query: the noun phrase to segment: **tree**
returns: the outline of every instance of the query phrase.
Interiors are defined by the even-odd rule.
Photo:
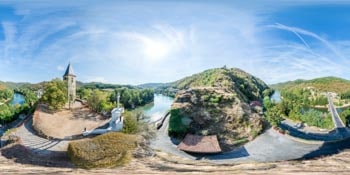
[[[104,103],[105,105],[107,102],[107,93],[104,92],[100,90],[96,89],[95,90],[94,89],[89,97],[88,96],[87,102],[90,107],[96,112],[101,112],[103,108],[102,108]]]
[[[57,110],[62,108],[67,102],[67,88],[65,82],[59,79],[55,79],[51,81],[46,83],[44,87],[44,92],[42,98],[42,102],[46,103],[49,107],[50,110]]]
[[[136,133],[138,129],[138,125],[137,120],[134,116],[132,116],[131,112],[125,112],[123,115],[124,119],[122,132],[125,133],[130,134],[134,134]]]
[[[92,92],[92,90],[87,88],[80,88],[78,91],[78,92],[80,99],[85,100],[86,100],[91,96]]]
[[[5,120],[5,122],[11,121],[14,115],[14,111],[15,112],[13,108],[11,108],[11,106],[7,104],[2,104],[4,105],[0,105],[0,119],[2,122],[3,124]]]
[[[282,116],[282,112],[281,111],[277,105],[274,105],[274,106],[268,109],[266,115],[267,120],[269,121],[272,126],[278,126],[281,121],[283,120]]]

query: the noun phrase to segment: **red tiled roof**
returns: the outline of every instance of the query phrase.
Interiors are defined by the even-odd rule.
[[[221,149],[218,142],[217,137],[216,135],[206,136],[202,136],[187,134],[183,140],[178,146],[178,149],[188,152],[199,153],[217,153],[221,152]]]

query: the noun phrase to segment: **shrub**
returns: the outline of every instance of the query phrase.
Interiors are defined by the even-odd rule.
[[[126,112],[123,114],[124,118],[124,123],[122,131],[124,133],[131,134],[135,134],[138,130],[138,123],[136,117],[132,116],[131,113],[132,112]]]
[[[183,124],[182,118],[183,118],[181,114],[180,113],[180,109],[172,109],[170,112],[170,118],[168,132],[170,136],[179,137],[177,138],[182,137],[186,134],[188,130],[188,126]]]
[[[85,140],[70,142],[69,144],[67,153],[72,162],[78,167],[85,168],[109,168],[123,165],[127,163],[131,160],[132,156],[132,152],[137,146],[137,140],[135,135],[129,135],[117,132],[111,132],[103,135],[98,136],[94,138]]]

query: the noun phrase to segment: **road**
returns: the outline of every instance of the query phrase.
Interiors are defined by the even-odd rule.
[[[338,113],[333,103],[330,93],[327,93],[327,96],[329,104],[329,110],[332,116],[332,119],[334,123],[335,128],[345,128],[345,126],[343,122],[338,114]]]
[[[232,151],[213,155],[197,155],[189,154],[178,149],[177,148],[178,142],[168,136],[167,131],[170,115],[165,120],[163,126],[158,130],[156,138],[150,142],[153,149],[194,160],[203,159],[213,163],[223,164],[228,163],[249,162],[253,161],[262,162],[278,161],[287,160],[301,159],[305,157],[311,158],[312,157],[334,153],[329,151],[338,151],[342,150],[335,147],[340,146],[334,141],[334,145],[326,146],[327,150],[323,150],[325,143],[323,142],[316,142],[312,143],[299,141],[293,137],[281,134],[272,129],[269,129],[247,144]],[[350,144],[345,144],[346,148],[350,147]],[[332,150],[333,147],[337,149]]]
[[[13,134],[17,136],[21,139],[21,144],[30,150],[37,154],[42,155],[47,155],[52,153],[61,152],[67,150],[68,145],[69,141],[53,140],[51,140],[37,136],[35,132],[32,127],[32,118],[30,118],[30,119],[26,121],[20,126],[15,130]]]

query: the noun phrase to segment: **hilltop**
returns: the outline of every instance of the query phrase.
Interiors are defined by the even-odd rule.
[[[262,110],[261,106],[250,106],[251,101],[261,101],[263,97],[264,91],[269,89],[267,85],[259,79],[237,68],[217,68],[204,71],[171,83],[170,88],[178,89],[174,102],[172,106],[171,115],[169,126],[169,134],[178,137],[183,137],[186,133],[190,133],[200,135],[217,135],[222,149],[226,151],[231,149],[254,138],[263,130],[263,123]]]
[[[320,91],[326,92],[328,91],[335,92],[340,94],[349,91],[350,87],[350,81],[345,79],[329,76],[331,77],[325,77],[317,78],[309,80],[304,80],[300,79],[293,81],[289,81],[281,83],[270,85],[271,88],[283,90],[299,88],[297,89],[312,87]]]

